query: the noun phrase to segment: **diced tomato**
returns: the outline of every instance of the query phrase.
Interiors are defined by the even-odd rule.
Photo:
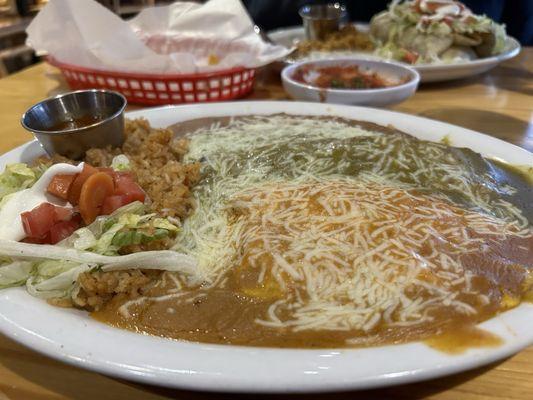
[[[35,244],[51,244],[50,239],[50,235],[48,232],[44,237],[40,238],[37,238],[27,237],[21,240],[21,242]]]
[[[121,207],[134,201],[129,195],[112,195],[105,199],[101,209],[101,215],[108,215],[112,213]]]
[[[60,198],[64,200],[68,200],[68,195],[69,189],[76,176],[76,175],[72,174],[68,175],[69,174],[58,174],[53,177],[49,184],[47,188],[47,192]]]
[[[449,26],[451,27],[453,26],[454,18],[449,16],[445,16],[443,19],[443,22]]]
[[[55,206],[49,203],[42,203],[42,204],[27,212],[21,213],[21,219],[27,238],[31,238],[34,243],[49,243],[49,241],[44,238],[49,234],[50,230],[55,224],[63,222],[70,222],[73,218],[73,210],[67,208]]]
[[[69,221],[63,221],[56,224],[51,227],[50,232],[49,238],[51,244],[55,244],[68,237],[76,230],[78,229],[80,224],[77,218]]]
[[[70,186],[68,197],[68,201],[73,205],[77,205],[79,201],[80,196],[82,187],[86,180],[92,175],[100,171],[90,165],[85,163],[81,173],[77,174],[76,177]]]
[[[79,205],[81,217],[73,209],[55,206],[49,203],[44,203],[30,211],[21,214],[21,220],[27,237],[23,241],[29,243],[56,243],[71,235],[74,231],[80,227],[82,216],[85,224],[89,224],[99,215],[106,215],[125,205],[135,201],[145,202],[146,194],[135,181],[131,173],[127,172],[116,172],[109,168],[95,168],[88,164],[84,164],[83,171],[75,175],[65,175],[59,174],[54,177],[46,190],[56,196],[67,200],[74,205]]]
[[[45,235],[56,222],[56,218],[55,207],[49,203],[44,203],[29,211],[21,214],[21,218],[25,233],[28,237],[37,238],[43,238]]]
[[[405,61],[410,64],[414,64],[417,60],[419,56],[418,55],[417,53],[408,51],[405,51],[405,53],[403,56],[404,61]]]
[[[104,172],[109,175],[114,179],[116,172],[112,168],[106,167],[99,167],[97,168],[99,172]]]
[[[425,4],[426,9],[428,12],[432,14],[436,12],[442,5],[440,2],[433,2],[427,1]]]
[[[131,202],[135,201],[139,201],[144,202],[146,196],[144,192],[140,186],[134,181],[132,176],[128,173],[117,173],[114,178],[115,184],[115,190],[114,195],[125,195],[129,196]]]
[[[70,208],[69,208],[54,206],[54,219],[56,222],[63,221],[67,221],[71,220],[74,213],[74,211]]]
[[[116,171],[109,167],[97,167],[97,170],[101,172],[105,172],[111,174],[112,176],[115,172]]]
[[[103,215],[108,215],[123,206],[136,201],[144,202],[146,197],[145,193],[139,185],[134,180],[133,176],[128,172],[114,172],[114,179],[115,189],[113,195],[106,198],[102,204],[101,213]]]

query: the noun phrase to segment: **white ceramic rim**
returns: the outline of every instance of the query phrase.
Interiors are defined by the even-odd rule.
[[[283,68],[281,75],[282,79],[295,86],[316,92],[336,94],[350,96],[357,96],[357,94],[380,94],[384,95],[391,92],[400,91],[418,85],[420,81],[420,75],[416,70],[404,64],[391,61],[373,60],[355,57],[345,57],[341,58],[329,58],[317,60],[309,60],[293,63]],[[302,83],[293,79],[292,72],[301,67],[310,64],[319,66],[323,64],[339,63],[344,65],[357,65],[362,62],[376,66],[383,65],[387,65],[392,66],[409,74],[409,80],[401,84],[383,88],[365,89],[348,89],[322,88],[309,84]]]
[[[312,350],[257,348],[203,344],[169,340],[115,329],[92,320],[84,312],[53,307],[27,294],[22,287],[0,291],[0,331],[15,340],[37,351],[67,363],[116,377],[145,383],[177,388],[224,392],[286,393],[365,389],[435,378],[477,367],[505,358],[533,343],[533,304],[524,304],[483,323],[481,327],[500,336],[505,342],[500,347],[472,349],[461,355],[452,356],[439,352],[419,343],[358,349],[334,349]],[[506,142],[466,129],[440,122],[390,111],[370,108],[299,102],[230,102],[197,105],[173,106],[129,112],[128,117],[146,117],[154,126],[161,127],[182,121],[205,117],[284,113],[302,115],[329,115],[395,126],[420,138],[436,141],[446,136],[456,146],[472,148],[487,156],[518,164],[533,165],[533,154]],[[0,156],[0,164],[29,159],[43,153],[33,141]]]

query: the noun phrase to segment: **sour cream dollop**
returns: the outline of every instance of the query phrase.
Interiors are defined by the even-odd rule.
[[[0,239],[19,241],[26,236],[20,216],[23,212],[30,211],[41,204],[47,202],[57,206],[68,208],[73,208],[71,204],[50,194],[46,191],[49,184],[53,177],[58,174],[76,174],[81,172],[83,168],[83,162],[76,166],[64,163],[60,163],[52,166],[46,171],[32,187],[9,195],[5,199],[5,203],[0,209]]]

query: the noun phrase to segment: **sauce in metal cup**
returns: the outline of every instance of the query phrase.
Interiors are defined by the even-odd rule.
[[[126,99],[121,94],[111,91],[93,89],[70,92],[46,99],[29,108],[22,117],[21,122],[22,126],[34,135],[49,156],[57,154],[76,160],[81,159],[90,148],[119,147],[124,143],[124,110],[127,104]]]

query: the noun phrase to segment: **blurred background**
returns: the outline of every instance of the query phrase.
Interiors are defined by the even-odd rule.
[[[25,45],[25,41],[26,37],[25,30],[33,18],[49,0],[0,0],[0,77],[10,74],[39,61],[32,49]],[[100,0],[99,2],[124,18],[128,18],[137,14],[142,8],[150,6],[167,4],[173,1],[143,0]]]
[[[39,10],[46,4],[49,0],[0,0],[0,77],[4,76],[17,71],[38,61],[34,53],[25,43],[26,36],[25,29]],[[477,14],[485,14],[498,22],[505,23],[509,34],[517,39],[524,45],[533,45],[533,0],[463,0],[463,2]],[[256,24],[266,31],[282,27],[301,25],[301,20],[298,14],[298,9],[306,4],[328,3],[323,0],[242,0]],[[167,4],[173,2],[166,0],[99,0],[100,3],[122,17],[127,18],[134,16],[144,7]],[[372,15],[384,9],[391,0],[346,0],[341,2],[346,5],[352,21],[368,21]]]

